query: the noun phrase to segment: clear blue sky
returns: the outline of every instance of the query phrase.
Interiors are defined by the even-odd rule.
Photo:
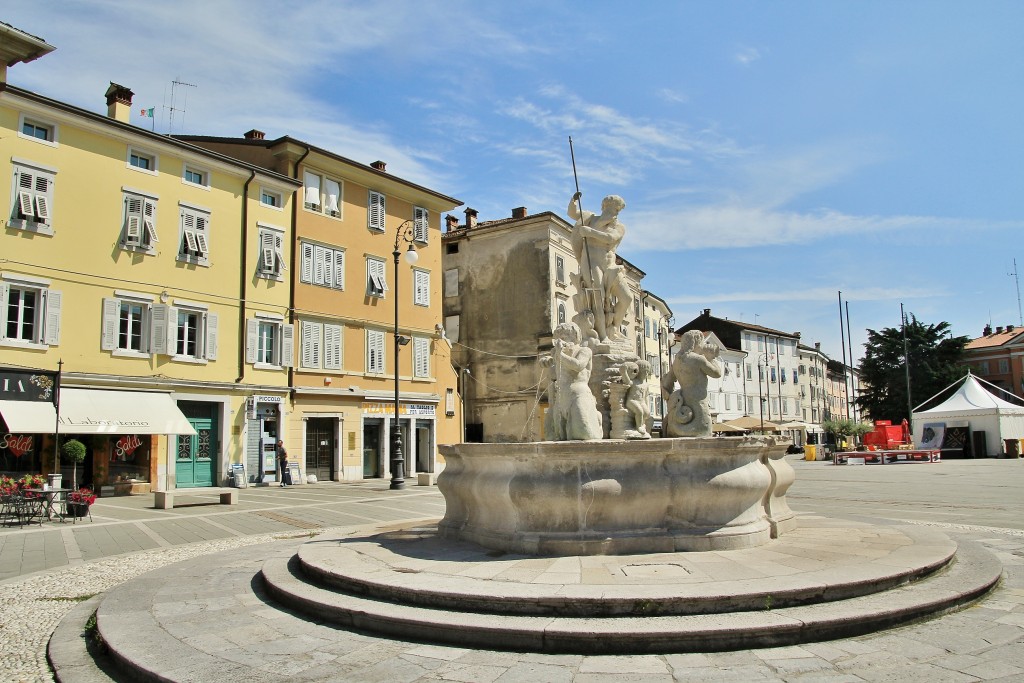
[[[150,1],[80,0],[10,4],[0,18],[57,46],[49,57],[10,69],[11,83],[100,112],[108,80],[135,90],[135,123],[141,107],[157,107],[156,131],[237,136],[251,128],[305,139],[365,163],[384,159],[388,171],[461,199],[485,220],[507,217],[514,206],[562,213],[574,188],[567,138],[573,136],[585,209],[596,209],[602,196],[614,193],[625,197],[623,256],[647,272],[644,286],[669,302],[681,325],[709,306],[718,315],[803,334],[803,341],[840,358],[838,289],[848,301],[856,357],[869,329],[899,325],[900,303],[925,322],[950,321],[955,334],[978,336],[985,324],[1020,324],[1012,260],[1023,271],[1024,183],[1024,2],[1010,1],[567,2],[394,1],[370,2]],[[168,113],[173,79],[196,85],[177,89],[173,130]]]

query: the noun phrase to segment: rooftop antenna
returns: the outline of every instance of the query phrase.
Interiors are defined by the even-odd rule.
[[[1013,272],[1007,274],[1013,276],[1015,280],[1018,305],[1019,324],[1024,328],[1024,314],[1022,314],[1021,301],[1021,297],[1019,281],[1019,276],[1015,257],[1013,260]]]
[[[196,85],[182,81],[176,78],[172,81],[171,90],[171,103],[169,107],[169,125],[168,134],[173,134],[174,118],[176,110],[182,112],[182,123],[184,120],[185,107],[184,103],[180,109],[175,106],[176,90],[178,86],[182,86],[196,88]],[[187,103],[187,93],[184,97],[185,103]]]

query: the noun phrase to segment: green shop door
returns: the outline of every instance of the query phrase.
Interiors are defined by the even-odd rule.
[[[182,402],[179,406],[197,433],[193,435],[178,435],[175,469],[176,488],[210,487],[214,485],[214,481],[218,450],[217,436],[217,424],[213,406],[209,404]],[[198,413],[207,413],[200,417]]]

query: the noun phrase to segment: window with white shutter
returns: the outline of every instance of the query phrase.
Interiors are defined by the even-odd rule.
[[[339,325],[329,324],[323,324],[323,339],[324,343],[323,352],[323,368],[327,370],[340,370],[342,367],[342,351],[343,327]]]
[[[367,257],[366,261],[367,271],[367,294],[374,297],[383,298],[388,288],[386,281],[386,265],[384,260],[371,257]]]
[[[385,372],[384,355],[384,347],[385,335],[383,331],[367,329],[366,332],[366,373],[381,374]]]
[[[413,269],[414,285],[414,304],[421,306],[430,306],[430,272],[425,270]]]
[[[107,297],[103,299],[101,326],[101,349],[112,351],[116,355],[150,354],[151,318],[151,302],[142,299]]]
[[[300,244],[301,256],[300,281],[306,283],[337,289],[344,289],[345,251],[341,249],[327,247],[306,242]]]
[[[157,199],[135,193],[125,192],[123,196],[123,209],[121,239],[121,246],[126,249],[131,249],[152,252],[158,239],[156,228],[157,206]]]
[[[9,345],[59,345],[62,296],[61,292],[39,284],[15,281],[0,282],[0,342]]]
[[[321,368],[323,324],[305,321],[300,321],[300,367],[307,368],[317,369]]]
[[[246,347],[245,352],[246,362],[263,369],[272,369],[291,366],[293,353],[292,347],[293,337],[293,326],[284,324],[282,320],[274,318],[266,314],[257,314],[258,317],[246,320]]]
[[[413,337],[413,344],[414,370],[414,376],[420,378],[426,378],[430,376],[430,343],[429,339],[421,337]]]
[[[12,211],[8,227],[30,230],[47,234],[53,234],[53,200],[55,177],[55,172],[20,164],[14,166],[12,205]]]
[[[280,280],[283,276],[283,271],[287,270],[283,250],[284,235],[282,231],[262,226],[259,233],[259,249],[258,273],[260,277]]]
[[[385,231],[385,196],[379,192],[369,191],[368,206],[368,228],[374,230],[381,231]]]
[[[416,242],[427,244],[429,235],[429,210],[419,207],[414,207],[414,218],[413,216],[414,226],[413,237]]]
[[[209,265],[209,244],[210,214],[190,207],[180,206],[181,233],[178,260],[186,261],[203,265]]]

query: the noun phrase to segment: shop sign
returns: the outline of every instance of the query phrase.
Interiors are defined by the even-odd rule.
[[[38,371],[29,372],[6,369],[0,369],[0,400],[28,401],[41,402],[55,402],[55,389],[57,382],[57,373],[52,372]]]
[[[126,435],[115,441],[114,455],[120,458],[127,456],[133,453],[136,449],[142,445],[142,441],[140,437],[136,435]]]
[[[280,406],[283,402],[283,397],[270,395],[253,395],[247,399],[246,406],[246,417],[251,420],[259,418],[270,419],[276,415],[276,411],[274,405]],[[275,404],[269,405],[259,408],[259,404]]]
[[[428,416],[433,417],[437,411],[433,404],[416,404],[400,403],[400,415],[415,416]],[[393,404],[389,403],[362,403],[362,409],[364,414],[377,415],[393,415]]]
[[[32,437],[25,435],[4,434],[0,436],[0,449],[7,449],[16,457],[20,457],[31,451],[33,443]]]

